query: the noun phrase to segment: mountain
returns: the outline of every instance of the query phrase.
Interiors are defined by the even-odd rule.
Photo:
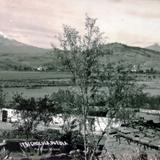
[[[55,54],[51,54],[51,49],[48,49],[40,48],[25,44],[9,38],[1,34],[0,35],[0,70],[31,70],[40,66],[49,66],[49,68],[58,69],[62,67],[55,57]],[[109,61],[116,62],[114,63],[121,61],[121,62],[131,64],[138,67],[143,70],[153,68],[160,71],[160,52],[152,49],[137,47],[129,46],[124,44],[118,43],[112,43],[104,45],[103,46],[103,50],[105,54],[103,58],[101,59],[102,63],[108,63]],[[59,52],[58,49],[57,52]]]
[[[152,45],[145,48],[153,50],[158,51],[160,52],[160,45],[157,43],[156,43]]]
[[[105,47],[103,49],[105,50],[106,54],[108,52],[110,54],[107,54],[106,55],[106,58],[103,58],[103,63],[105,63],[109,61],[116,62],[122,61],[120,62],[131,64],[136,66],[144,70],[148,69],[153,68],[157,70],[160,70],[160,52],[149,49],[138,47],[129,46],[124,44],[118,43],[111,43],[103,46]]]
[[[37,54],[37,56],[41,54],[47,53],[50,50],[46,49],[40,48],[25,44],[17,41],[13,39],[11,39],[7,37],[1,33],[0,34],[0,55],[3,54],[22,54],[20,55],[29,54],[27,55],[31,54],[32,55]]]
[[[53,55],[50,54],[51,50],[52,49],[46,49],[33,46],[22,43],[17,41],[13,39],[11,39],[4,35],[0,32],[0,70],[24,70],[22,69],[30,70],[39,66],[43,66],[44,64],[51,63],[55,60],[53,60]]]

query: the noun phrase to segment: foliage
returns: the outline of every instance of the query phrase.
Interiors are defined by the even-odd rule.
[[[51,98],[54,102],[55,105],[57,109],[56,108],[56,113],[61,115],[61,116],[63,120],[63,123],[62,130],[65,133],[71,132],[70,131],[77,126],[77,118],[76,118],[81,112],[81,101],[82,101],[81,97],[74,92],[69,90],[59,90],[59,91],[52,94]]]
[[[68,90],[68,89],[65,90],[59,89],[58,92],[54,92],[51,96],[51,98],[54,102],[54,104],[55,104],[57,108],[56,113],[57,111],[57,115],[58,113],[75,114],[75,115],[80,113],[80,110],[79,112],[81,106],[78,106],[76,105],[78,104],[80,105],[81,99],[76,92]]]
[[[45,141],[43,140],[60,140],[63,135],[64,134],[60,134],[62,133],[58,130],[54,129],[49,129],[42,131],[38,131],[33,134],[33,138],[41,141],[41,140]]]
[[[75,29],[69,26],[64,25],[63,31],[64,29],[63,35],[59,36],[59,40],[61,44],[62,49],[60,53],[58,53],[58,57],[64,66],[68,68],[72,74],[75,85],[78,89],[77,93],[74,93],[73,97],[77,94],[81,101],[77,101],[74,98],[68,99],[69,101],[66,102],[68,106],[72,107],[72,105],[80,107],[79,113],[81,120],[83,137],[85,156],[85,160],[89,159],[92,160],[94,157],[96,149],[101,140],[106,133],[109,126],[114,118],[123,118],[120,116],[118,116],[119,111],[122,111],[126,108],[133,107],[138,107],[137,103],[135,102],[135,98],[142,94],[142,89],[135,85],[135,82],[129,74],[131,68],[125,69],[124,65],[118,64],[119,65],[111,64],[106,65],[100,62],[104,55],[109,55],[109,52],[105,53],[103,47],[103,35],[100,31],[99,27],[95,25],[97,20],[86,16],[85,27],[85,32],[83,36]],[[110,121],[107,123],[106,121],[106,127],[103,131],[101,136],[97,139],[95,139],[95,134],[89,129],[88,124],[88,117],[90,112],[97,104],[101,104],[105,109],[107,116],[110,116]],[[90,137],[94,141],[89,141]],[[65,103],[65,94],[63,97]],[[72,95],[69,96],[72,97]]]
[[[3,90],[1,86],[0,87],[0,108],[3,108],[4,107],[6,100],[5,102],[6,98],[6,94],[3,93]]]
[[[160,108],[160,96],[159,95],[155,96],[153,96],[146,94],[145,96],[141,97],[141,99],[139,100],[144,101],[142,102],[146,105],[142,108],[149,109],[154,109],[159,110]]]
[[[82,134],[77,131],[72,131],[65,133],[61,138],[62,141],[66,141],[69,145],[70,144],[72,150],[75,149],[73,150],[78,149],[84,150],[82,149],[84,149],[83,142],[83,138]]]
[[[143,98],[145,94],[143,92],[143,86],[140,86],[136,84],[136,82],[135,77],[131,74],[130,73],[130,69],[131,69],[129,65],[117,64],[112,64],[110,63],[105,67],[104,68],[102,76],[103,82],[104,83],[106,87],[106,91],[107,92],[103,91],[104,95],[106,95],[105,100],[105,104],[106,108],[108,111],[108,115],[112,118],[116,118],[122,120],[131,120],[134,118],[134,114],[135,114],[134,110],[143,106],[144,104],[142,100],[141,102],[142,96]]]
[[[44,96],[46,97],[36,99],[32,97],[30,98],[25,98],[21,95],[15,95],[13,98],[13,103],[15,111],[18,116],[17,117],[18,119],[15,125],[18,126],[20,132],[23,132],[27,137],[28,138],[32,133],[36,131],[36,127],[40,124],[47,124],[52,121],[52,115],[54,114],[55,110],[53,102],[50,100],[48,96]]]

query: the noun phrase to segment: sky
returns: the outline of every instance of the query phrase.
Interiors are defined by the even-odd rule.
[[[115,42],[124,43],[129,45],[145,47],[153,44],[154,43],[160,43],[160,0],[0,0],[0,33],[10,38],[18,40],[18,41],[40,47],[49,48],[51,47],[51,43],[56,46],[58,42],[55,36],[63,31],[62,26],[64,24],[69,25],[75,28],[81,32],[83,31],[85,19],[86,12],[90,17],[97,18],[97,24],[100,28],[101,31],[105,33],[106,38],[106,43]]]

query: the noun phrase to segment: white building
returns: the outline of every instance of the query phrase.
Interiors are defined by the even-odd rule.
[[[14,122],[18,119],[20,115],[16,114],[16,110],[7,108],[2,108],[0,111],[0,121],[5,122]]]
[[[42,123],[37,126],[37,129],[40,130],[44,130],[49,128],[56,129],[62,129],[62,127],[70,127],[74,121],[75,130],[80,129],[82,132],[83,130],[83,126],[81,126],[79,122],[79,118],[75,116],[70,116],[70,118],[66,119],[68,120],[64,122],[63,116],[62,114],[58,114],[58,115],[53,116],[53,119],[51,123],[47,126],[46,126],[43,124]],[[97,117],[89,116],[88,119],[88,124],[87,122],[88,129],[89,129],[98,134],[99,133],[103,132],[107,125],[108,125],[109,121],[107,117]],[[8,123],[16,122],[18,120],[19,122],[20,118],[21,120],[20,115],[18,115],[14,109],[2,108],[0,112],[0,121],[4,122],[3,123],[7,122]],[[112,121],[111,125],[108,126],[113,127],[115,128],[120,126],[120,123],[118,122]]]

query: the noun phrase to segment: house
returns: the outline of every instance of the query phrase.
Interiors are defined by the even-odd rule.
[[[16,114],[16,110],[7,108],[2,108],[0,111],[0,121],[5,122],[14,122],[18,119],[20,115]]]
[[[131,72],[137,72],[137,66],[135,65],[134,64],[131,70]]]
[[[79,122],[79,118],[77,116],[71,115],[66,122],[65,120],[64,122],[64,118],[62,114],[59,114],[52,117],[52,122],[47,126],[46,126],[42,123],[37,126],[37,129],[40,130],[44,130],[49,128],[52,129],[61,129],[65,127],[66,127],[68,128],[70,125],[71,129],[74,125],[75,126],[74,129],[76,130],[81,128],[83,131],[83,128]],[[105,128],[108,123],[108,119],[109,118],[105,117],[89,116],[88,118],[87,127],[97,134],[101,133]],[[0,111],[0,121],[4,122],[11,123],[21,120],[21,118],[20,114],[17,114],[16,110],[7,108],[2,108]],[[120,123],[114,122],[113,121],[112,127],[116,127],[120,126]]]
[[[43,66],[40,66],[35,69],[38,71],[47,71],[47,67]]]
[[[37,71],[43,71],[43,67],[42,66],[38,66],[40,67],[37,67]]]

